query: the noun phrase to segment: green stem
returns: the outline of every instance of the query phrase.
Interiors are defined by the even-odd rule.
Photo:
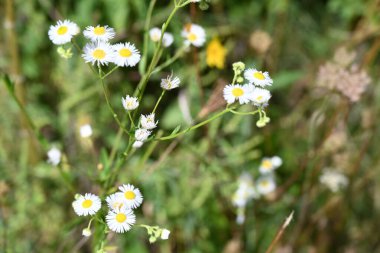
[[[230,111],[235,114],[240,115],[253,115],[257,113],[259,113],[260,109],[256,110],[257,111],[247,112],[242,112],[236,111],[231,109]]]
[[[127,111],[128,116],[131,122],[131,127],[132,125],[134,129],[135,127],[135,125],[132,117],[130,111]]]
[[[119,66],[115,66],[114,68],[110,70],[107,74],[104,75],[100,78],[104,79],[112,73],[117,69],[118,69]]]
[[[165,68],[173,63],[185,53],[187,47],[185,46],[184,46],[178,50],[174,56],[170,58],[166,61],[160,65],[155,68],[152,72],[152,74],[153,74],[157,73],[161,71]]]
[[[166,91],[164,88],[159,98],[156,103],[152,112],[152,113],[156,113],[155,112],[158,106]]]
[[[76,42],[74,38],[71,40],[71,41],[74,46],[78,51],[79,54],[83,53],[82,52],[82,50]],[[90,68],[93,73],[96,74],[97,74],[96,70],[95,70],[91,64],[92,63],[87,63],[87,64]]]

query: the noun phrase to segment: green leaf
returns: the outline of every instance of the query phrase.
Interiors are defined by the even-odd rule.
[[[9,76],[10,75],[5,74],[3,78],[4,80],[4,82],[6,86],[9,91],[9,92],[14,93],[14,84],[11,80]]]
[[[174,135],[174,134],[178,133],[181,128],[181,125],[178,125],[172,132],[170,135]]]

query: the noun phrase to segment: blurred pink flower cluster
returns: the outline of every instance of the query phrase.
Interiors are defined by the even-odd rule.
[[[355,102],[359,100],[361,96],[361,94],[365,91],[371,80],[366,71],[361,69],[360,69],[358,65],[353,63],[353,61],[356,56],[355,52],[349,52],[344,48],[340,48],[335,53],[333,61],[328,62],[321,66],[320,66],[317,78],[317,84],[322,87],[325,87],[332,90],[336,90],[348,98],[351,102]]]

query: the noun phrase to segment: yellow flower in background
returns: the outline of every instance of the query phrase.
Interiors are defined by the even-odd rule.
[[[223,69],[224,67],[226,55],[226,49],[221,43],[219,39],[215,38],[208,44],[206,52],[206,61],[208,66],[211,67],[216,67],[220,69]]]

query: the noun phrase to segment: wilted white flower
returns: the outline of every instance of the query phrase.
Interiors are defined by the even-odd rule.
[[[244,76],[249,82],[262,87],[266,86],[270,86],[273,84],[273,80],[272,80],[267,72],[257,71],[259,70],[252,68],[250,68],[244,71]]]
[[[83,32],[84,36],[89,39],[95,42],[96,41],[103,41],[105,42],[115,37],[115,32],[113,28],[106,26],[108,25],[103,26],[97,25],[96,27],[90,26],[86,27],[86,28]]]
[[[337,171],[333,170],[324,170],[322,174],[319,179],[321,183],[328,187],[331,191],[336,192],[345,187],[348,185],[348,178],[343,174]]]
[[[259,167],[259,169],[260,173],[265,174],[273,172],[276,169],[282,165],[282,160],[280,157],[276,156],[270,158],[266,157],[263,158]]]
[[[90,43],[86,44],[83,50],[83,52],[82,56],[86,62],[90,62],[94,65],[96,63],[102,65],[107,65],[114,60],[114,51],[109,43],[100,41],[96,41],[98,42]]]
[[[142,128],[147,129],[153,129],[157,127],[157,122],[155,122],[155,115],[156,114],[152,113],[148,115],[141,115],[140,121],[141,123]]]
[[[60,163],[61,159],[61,151],[58,149],[54,147],[50,149],[47,154],[48,158],[48,163],[52,164],[52,165],[56,166]]]
[[[173,75],[170,75],[166,77],[168,78],[162,79],[161,80],[161,87],[166,90],[170,90],[178,87],[180,83],[180,80],[177,76],[173,77]]]
[[[125,202],[127,205],[127,207],[133,209],[138,207],[142,204],[143,200],[143,197],[139,189],[130,184],[126,184],[128,185],[123,185],[119,187],[119,189],[121,192]]]
[[[77,215],[80,216],[94,215],[101,207],[101,201],[99,197],[95,195],[90,193],[86,193],[84,196],[80,195],[72,204],[74,210]]]
[[[125,98],[122,98],[122,104],[124,108],[128,111],[130,111],[136,109],[139,105],[138,98],[136,97],[132,97],[128,95],[127,94]]]
[[[163,229],[161,232],[161,239],[165,240],[169,238],[170,232],[168,229]]]
[[[129,231],[136,221],[136,217],[132,210],[127,208],[122,208],[120,209],[114,210],[110,210],[107,215],[106,217],[106,221],[109,228],[113,231],[117,233],[123,233]]]
[[[206,35],[205,31],[201,26],[194,24],[186,24],[183,30],[182,31],[181,35],[186,39],[185,43],[188,44],[195,45],[193,46],[199,47],[203,46],[206,40]]]
[[[223,95],[228,104],[231,104],[235,102],[235,100],[238,100],[240,104],[245,104],[249,102],[250,100],[250,95],[251,91],[249,90],[249,86],[245,85],[241,85],[237,84],[238,85],[229,84],[228,86],[227,84],[223,91]]]
[[[141,141],[142,142],[146,140],[149,136],[151,133],[152,132],[146,129],[140,128],[135,131],[135,138],[137,141]]]
[[[134,66],[140,61],[141,57],[140,53],[132,43],[126,42],[128,43],[119,43],[112,46],[115,52],[114,56],[113,61],[116,65],[123,67],[124,66],[129,66],[133,67]]]
[[[77,34],[78,34],[79,30],[79,28],[74,22],[67,20],[63,20],[65,21],[58,21],[56,25],[51,25],[49,30],[48,33],[49,38],[54,44],[59,45],[65,44],[71,41],[72,37]]]
[[[91,136],[93,132],[92,129],[91,125],[87,124],[83,125],[80,128],[80,134],[82,138],[87,138]]]

